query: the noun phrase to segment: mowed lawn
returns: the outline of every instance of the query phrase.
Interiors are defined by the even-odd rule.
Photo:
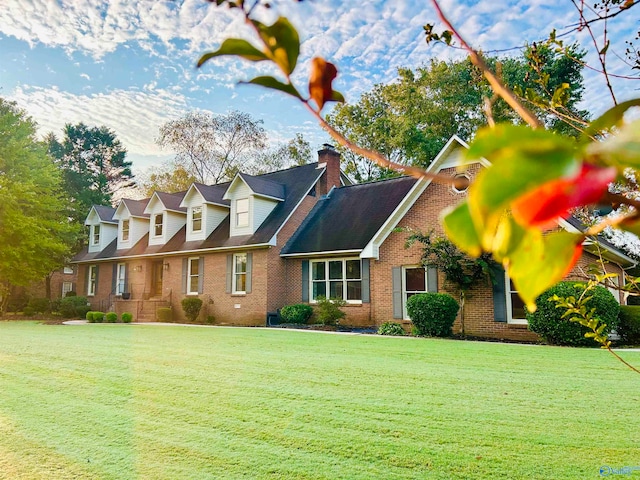
[[[110,325],[63,326],[21,322],[0,322],[0,478],[7,479],[156,479],[250,479],[541,478],[599,478],[600,466],[640,466],[640,378],[604,351],[507,344],[329,334],[281,330]],[[627,360],[640,365],[640,352],[625,352]]]

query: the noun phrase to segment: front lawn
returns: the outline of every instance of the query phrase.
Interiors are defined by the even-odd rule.
[[[541,478],[599,478],[600,467],[640,466],[640,378],[602,350],[440,340],[341,335],[286,330],[108,325],[63,326],[21,322],[0,322],[0,479],[103,479],[153,478],[180,479],[250,479]],[[640,365],[640,352],[623,352],[629,362]]]

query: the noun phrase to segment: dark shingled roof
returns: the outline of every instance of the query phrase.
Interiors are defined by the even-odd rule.
[[[149,201],[148,197],[147,199],[141,200],[123,199],[123,201],[132,216],[135,216],[149,218],[149,214],[145,214],[144,211]]]
[[[282,250],[280,254],[294,254],[363,249],[383,225],[415,184],[417,180],[411,177],[401,177],[378,182],[349,186],[335,189],[326,197],[319,200],[298,230],[290,239]]]
[[[160,199],[165,207],[169,210],[177,211],[186,213],[186,208],[180,206],[186,192],[173,193],[155,192],[155,193]]]
[[[238,174],[247,184],[255,194],[262,195],[283,200],[285,197],[285,187],[281,184],[269,179],[264,178],[265,175],[258,177],[242,173]]]
[[[73,258],[72,262],[81,262],[119,257],[127,257],[141,255],[172,253],[224,247],[241,247],[268,243],[303,198],[315,183],[322,170],[317,170],[317,163],[302,166],[263,175],[261,177],[272,183],[281,184],[287,193],[286,198],[277,204],[274,209],[254,234],[249,235],[229,237],[230,225],[229,214],[206,240],[186,242],[186,225],[164,245],[148,245],[148,233],[144,236],[130,249],[116,250],[116,241],[112,242],[106,249],[98,253],[88,253],[86,248]]]
[[[636,260],[632,258],[621,249],[617,246],[612,243],[605,237],[601,234],[596,236],[598,243],[602,244],[606,248],[614,252],[626,260],[636,263]],[[566,220],[567,222],[581,232],[585,232],[588,228],[581,220],[571,214]]]
[[[111,207],[99,205],[92,205],[98,215],[101,221],[105,222],[118,223],[112,219],[115,213],[115,209]]]
[[[214,185],[207,185],[199,183],[194,183],[194,185],[200,193],[204,198],[205,202],[212,203],[220,205],[229,206],[231,201],[227,200],[223,200],[223,196],[230,184],[230,182],[225,182],[225,183]]]

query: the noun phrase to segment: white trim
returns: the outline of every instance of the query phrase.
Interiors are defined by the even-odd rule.
[[[417,264],[415,265],[403,265],[401,268],[402,273],[401,278],[401,294],[403,313],[403,320],[411,320],[407,313],[407,301],[406,278],[406,269],[415,269],[422,268],[424,272],[424,279],[425,291],[411,291],[411,293],[428,293],[429,291],[427,269],[422,265]]]
[[[511,282],[510,278],[505,271],[504,279],[505,277],[505,295],[507,315],[507,323],[517,325],[528,325],[527,319],[515,318],[515,320],[512,316],[513,311],[511,299],[512,290],[511,289]],[[513,292],[517,292],[514,289]]]
[[[202,205],[197,206],[189,207],[188,218],[188,222],[190,219],[189,233],[194,234],[199,234],[203,232],[204,226],[204,209]],[[200,227],[197,231],[193,228],[194,222],[194,209],[199,209],[200,216],[199,221],[200,219]]]
[[[355,249],[351,250],[340,250],[332,251],[310,252],[299,253],[285,254],[281,254],[280,257],[301,257],[310,258],[331,256],[342,255],[350,255],[359,254],[363,251],[359,249]],[[360,258],[366,258],[362,257],[360,254]]]
[[[347,283],[350,281],[359,281],[361,284],[361,297],[362,295],[362,260],[358,257],[345,257],[337,258],[324,258],[311,260],[309,266],[309,304],[317,304],[317,300],[314,299],[313,290],[314,283],[325,282],[325,297],[328,298],[329,290],[331,281],[338,282],[338,281],[342,282],[342,298],[348,305],[359,305],[363,303],[362,298],[349,300],[347,298]],[[346,261],[356,261],[360,262],[360,279],[348,279],[346,276]],[[342,262],[342,279],[329,279],[329,262],[335,262],[338,261]],[[313,280],[313,263],[321,263],[321,262],[325,264],[325,280]]]
[[[161,238],[164,236],[165,230],[164,212],[161,213],[155,214],[154,214],[152,218],[151,227],[153,233],[151,235],[152,238]],[[162,221],[160,224],[161,229],[161,233],[157,235],[156,220],[158,217],[162,217]]]
[[[244,197],[233,200],[235,202],[234,223],[234,228],[245,228],[250,227],[251,223],[251,206],[250,197]],[[238,207],[238,203],[242,201],[246,201],[246,211],[239,211]],[[239,224],[239,214],[246,214],[246,223]]]
[[[97,283],[96,279],[97,275],[97,270],[98,266],[94,264],[88,266],[87,275],[87,297],[92,297],[96,295],[97,287]],[[94,276],[91,272],[95,272]],[[93,277],[93,282],[92,280]]]
[[[191,272],[192,266],[192,261],[195,260],[199,267],[200,261],[200,257],[189,257],[187,260],[187,276],[186,295],[191,295],[191,296],[199,294],[198,287],[199,279],[202,272],[198,271],[197,280],[196,286],[196,290],[192,292],[191,288],[192,270]]]
[[[69,291],[73,291],[73,282],[62,282],[61,293],[61,297],[64,298]],[[68,289],[64,287],[68,286]]]
[[[248,271],[247,273],[247,268],[248,256],[246,252],[236,253],[232,255],[232,289],[231,294],[246,294],[246,282]],[[236,272],[236,258],[244,256],[245,272]],[[245,290],[237,290],[237,275],[245,275]]]
[[[116,286],[115,295],[122,295],[126,290],[126,263],[118,263],[116,270]]]

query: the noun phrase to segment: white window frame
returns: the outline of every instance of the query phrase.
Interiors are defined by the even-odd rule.
[[[200,262],[200,257],[189,257],[187,264],[187,295],[199,295],[198,286],[199,282],[199,278],[202,273],[199,268]],[[194,261],[197,266],[197,270],[198,269],[196,274],[193,273],[193,269],[192,266]],[[195,284],[195,290],[192,290],[192,279],[196,279]]]
[[[402,277],[401,282],[403,310],[403,320],[410,320],[409,316],[407,312],[407,308],[408,294],[411,293],[411,294],[428,293],[429,289],[428,285],[428,281],[427,268],[422,265],[406,265],[402,267]],[[413,269],[423,269],[425,278],[424,280],[425,290],[423,291],[411,290],[413,291],[407,291],[406,284],[406,271]]]
[[[74,272],[74,271],[73,267],[69,266],[65,266],[63,269],[63,274],[73,274]]]
[[[248,259],[247,253],[238,253],[233,255],[233,263],[232,286],[232,294],[246,294],[247,265]],[[237,271],[238,262],[237,260],[242,257],[244,257],[244,271]],[[238,288],[238,278],[244,276],[245,280],[244,283],[246,289],[240,290]]]
[[[362,295],[362,260],[358,257],[349,257],[345,258],[329,258],[314,260],[310,260],[309,271],[309,295],[310,303],[314,304],[317,303],[313,290],[314,283],[325,282],[325,291],[328,295],[330,291],[330,282],[342,281],[343,294],[342,298],[349,304],[353,304],[355,305],[362,304],[362,298],[358,299],[347,300],[347,282],[361,282],[361,297]],[[340,280],[336,279],[329,279],[329,262],[333,262],[336,261],[342,261],[342,277]],[[346,278],[347,273],[346,264],[347,261],[360,261],[360,278]],[[325,280],[313,280],[313,263],[325,263]]]
[[[131,220],[127,219],[122,221],[122,241],[125,242],[129,241],[130,237],[130,221]]]
[[[156,214],[155,216],[154,214],[153,227],[153,236],[157,238],[158,237],[162,237],[164,230],[164,214]],[[158,226],[160,230],[160,233],[156,233],[158,232]],[[158,219],[160,219],[160,221],[158,224]]]
[[[235,218],[236,222],[235,223],[236,227],[241,228],[248,227],[250,223],[250,214],[249,216],[250,203],[249,198],[242,198],[236,200],[236,207]],[[241,215],[246,215],[246,221],[241,221]],[[242,201],[243,208],[241,211],[240,207]],[[246,211],[244,208],[244,202],[246,202]]]
[[[96,279],[98,265],[89,265],[87,273],[87,296],[95,296],[97,288],[97,284]]]
[[[203,223],[203,210],[202,206],[191,207],[191,232],[194,233],[198,233],[202,231]],[[199,220],[200,226],[197,230],[195,227],[195,224],[196,220]],[[199,218],[195,217],[196,213],[199,213]]]
[[[513,318],[513,311],[511,297],[511,293],[517,293],[517,290],[511,290],[511,280],[509,276],[505,273],[505,295],[506,299],[507,319],[507,324],[522,325],[528,325],[528,322],[526,318]]]
[[[116,276],[116,295],[122,295],[126,290],[126,283],[125,285],[126,277],[126,263],[118,263],[116,271],[117,275]]]
[[[63,282],[62,285],[61,297],[64,298],[69,291],[73,291],[73,282]]]
[[[100,238],[101,230],[100,225],[93,225],[92,228],[92,245],[99,245],[100,243]]]

